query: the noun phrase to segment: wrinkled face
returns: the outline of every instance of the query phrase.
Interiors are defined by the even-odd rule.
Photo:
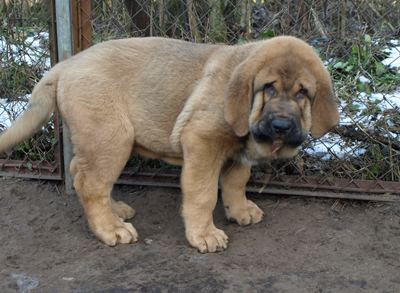
[[[310,131],[315,138],[320,138],[338,124],[339,120],[338,108],[333,93],[330,75],[313,49],[302,41],[293,37],[277,37],[270,40],[260,42],[257,50],[253,51],[248,58],[238,65],[233,72],[225,90],[224,103],[224,118],[234,132],[236,136],[246,138],[244,150],[236,158],[247,164],[255,164],[271,158],[287,158],[295,155],[299,146],[306,138]]]
[[[282,66],[282,64],[288,64],[288,61],[276,60],[267,67],[262,69],[256,76],[254,81],[253,98],[249,121],[249,130],[254,142],[254,146],[260,154],[269,157],[289,157],[294,155],[301,144],[307,137],[311,127],[311,107],[316,88],[316,80],[310,71],[302,66],[298,60],[294,60],[290,62],[291,66]]]

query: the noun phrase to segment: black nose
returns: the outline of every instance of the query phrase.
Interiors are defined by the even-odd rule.
[[[272,129],[277,133],[280,134],[284,134],[288,133],[292,126],[292,123],[288,120],[280,120],[276,119],[271,122]]]

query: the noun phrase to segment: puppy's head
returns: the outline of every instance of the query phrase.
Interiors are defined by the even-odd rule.
[[[224,111],[225,119],[238,136],[245,136],[250,133],[250,141],[259,156],[268,158],[272,156],[279,157],[289,157],[295,154],[299,146],[306,138],[310,131],[316,139],[322,136],[338,124],[339,120],[338,109],[333,96],[331,79],[320,59],[313,49],[301,40],[291,37],[280,37],[267,41],[261,42],[248,58],[235,69],[230,79],[225,92]]]

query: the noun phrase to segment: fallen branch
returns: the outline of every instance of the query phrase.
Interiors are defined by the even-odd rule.
[[[359,141],[364,141],[365,139],[369,139],[388,147],[392,147],[395,150],[400,151],[400,143],[396,141],[392,141],[387,138],[382,136],[380,133],[373,129],[361,129],[348,126],[339,126],[336,128],[336,132],[342,137],[344,137]]]

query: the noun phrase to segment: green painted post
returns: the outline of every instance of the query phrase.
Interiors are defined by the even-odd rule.
[[[72,56],[72,43],[71,20],[71,14],[70,1],[62,0],[55,0],[56,15],[57,31],[57,42],[58,50],[59,62],[67,59]],[[64,123],[62,132],[63,134],[63,145],[64,167],[64,176],[65,186],[67,194],[71,194],[74,193],[73,186],[73,180],[71,174],[69,170],[70,163],[73,156],[72,148],[72,144],[70,138],[70,134],[65,124]]]

